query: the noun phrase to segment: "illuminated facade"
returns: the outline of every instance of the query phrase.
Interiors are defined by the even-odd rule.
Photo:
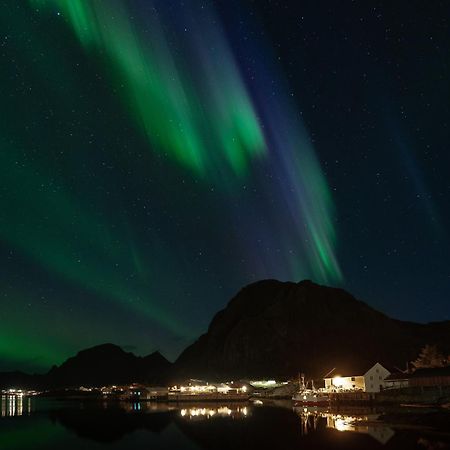
[[[325,384],[325,390],[330,392],[349,391],[360,391],[372,393],[379,392],[386,387],[386,379],[391,373],[383,366],[379,363],[375,363],[371,368],[364,372],[351,374],[348,373],[342,374],[335,370],[333,372],[329,377],[324,378]]]

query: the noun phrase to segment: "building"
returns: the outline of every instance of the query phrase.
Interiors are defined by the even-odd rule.
[[[354,391],[360,391],[372,393],[379,392],[386,387],[385,379],[391,374],[384,366],[377,362],[376,364],[369,368],[364,368],[344,369],[340,371],[339,368],[334,369],[328,374],[330,375],[324,378],[325,384],[325,390],[331,392]]]
[[[242,383],[233,384],[233,382],[227,383],[211,383],[204,381],[191,379],[179,385],[173,386],[169,388],[168,399],[170,401],[195,401],[210,400],[214,401],[229,400],[245,400],[249,398],[248,386]]]
[[[143,386],[135,385],[137,386],[132,386],[127,390],[125,392],[125,398],[132,401],[166,400],[168,396],[168,388],[164,387],[151,387]]]
[[[418,369],[410,375],[409,382],[409,386],[450,386],[450,366],[445,367],[433,368],[424,368]]]
[[[288,384],[288,381],[265,380],[264,380],[251,380],[248,382],[251,387],[258,389],[272,389],[284,386]]]
[[[409,379],[411,374],[410,374],[406,372],[397,371],[393,371],[389,376],[385,378],[385,389],[398,389],[405,388],[409,386]]]

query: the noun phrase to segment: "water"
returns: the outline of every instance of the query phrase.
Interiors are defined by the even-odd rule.
[[[221,449],[225,450],[246,449],[343,449],[417,449],[438,450],[450,448],[450,413],[442,410],[410,409],[400,408],[388,410],[351,409],[338,411],[323,409],[292,408],[291,402],[281,402],[261,405],[232,403],[228,404],[189,404],[179,406],[166,404],[81,401],[64,401],[36,398],[1,397],[0,435],[0,450],[19,450],[60,449],[67,450],[100,449],[107,450],[144,449],[148,450],[175,449]]]

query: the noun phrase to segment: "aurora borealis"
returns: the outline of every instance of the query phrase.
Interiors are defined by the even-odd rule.
[[[159,10],[151,2],[131,7],[120,1],[107,2],[32,0],[34,6],[60,11],[69,23],[83,47],[95,57],[103,56],[106,65],[105,72],[111,72],[111,81],[122,88],[121,96],[135,119],[143,129],[153,150],[165,152],[180,163],[203,175],[216,180],[222,166],[229,166],[236,173],[244,171],[249,159],[265,151],[263,133],[230,51],[220,33],[219,24],[214,27],[207,24],[212,20],[207,14],[199,20],[187,17],[193,28],[188,37],[176,35],[179,30],[166,19],[165,23],[175,35],[176,43],[170,43],[168,35],[161,22]],[[129,16],[141,19],[145,32]],[[210,147],[211,142],[216,143],[213,151]],[[177,45],[177,53],[172,49]]]
[[[284,2],[147,0],[13,0],[1,2],[2,118],[0,125],[0,227],[1,289],[0,370],[15,368],[44,370],[83,347],[111,341],[144,355],[158,348],[171,358],[206,329],[211,318],[243,285],[264,278],[295,280],[310,278],[321,283],[345,287],[387,313],[403,319],[434,320],[449,318],[445,298],[449,292],[450,274],[447,266],[450,187],[448,183],[448,101],[448,63],[442,51],[449,42],[444,25],[432,26],[443,15],[444,4],[429,12],[431,20],[417,27],[422,11],[412,5],[401,24],[387,1],[372,9],[362,5],[340,7]],[[402,39],[411,29],[414,47],[427,63],[414,73],[415,54]]]

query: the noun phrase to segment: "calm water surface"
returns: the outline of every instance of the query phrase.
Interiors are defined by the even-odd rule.
[[[389,410],[352,409],[337,411],[322,409],[293,408],[289,401],[259,405],[250,404],[188,404],[179,406],[163,404],[139,403],[62,401],[47,399],[25,399],[1,397],[0,435],[0,449],[15,450],[61,449],[65,450],[98,449],[108,450],[149,449],[157,450],[164,449],[325,449],[426,449],[431,450],[450,449],[450,411],[400,408]]]

